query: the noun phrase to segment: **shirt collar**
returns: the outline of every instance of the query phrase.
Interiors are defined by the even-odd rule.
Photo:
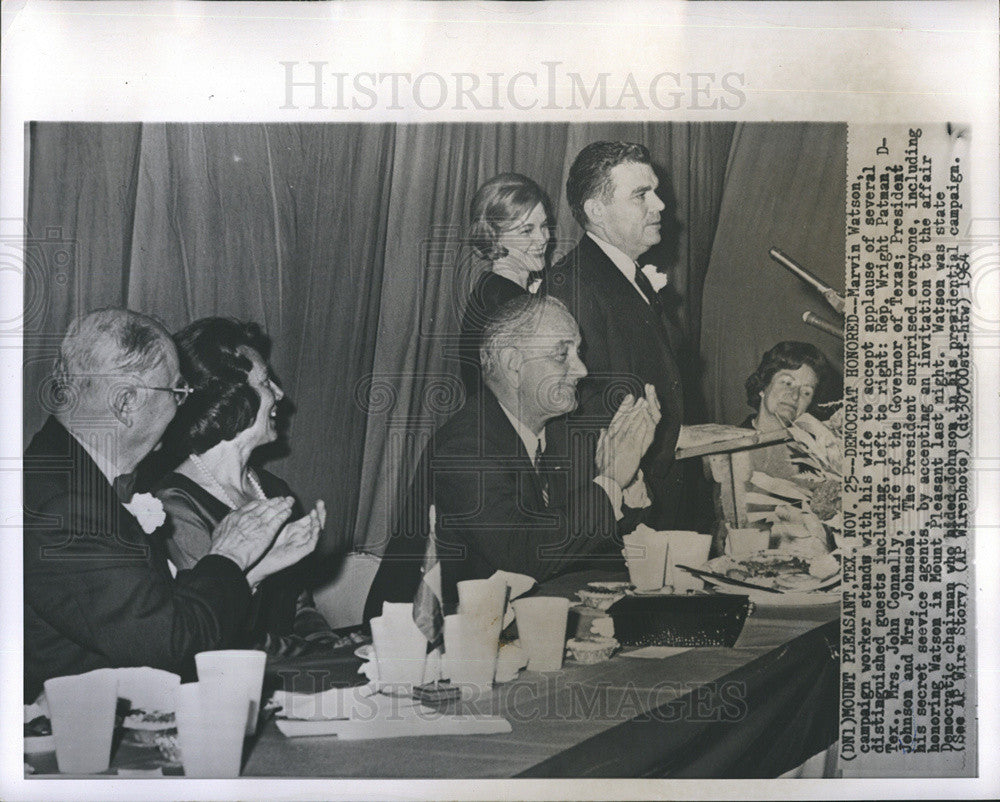
[[[630,282],[633,282],[637,262],[629,257],[617,247],[605,241],[593,233],[588,230],[587,234],[604,252],[608,257]]]
[[[70,435],[88,455],[108,482],[113,488],[123,502],[127,502],[132,498],[135,482],[135,473],[124,473],[120,472],[115,462],[107,457],[99,447],[98,442],[102,438],[102,433],[98,431],[93,432],[91,437],[86,437],[86,431],[82,433],[69,431]]]
[[[615,265],[647,305],[649,301],[635,282],[635,272],[638,266],[637,262],[629,257],[617,247],[606,242],[588,230],[586,233]]]
[[[117,466],[111,459],[107,458],[98,446],[96,441],[104,434],[96,431],[92,440],[84,436],[80,436],[75,432],[71,432],[71,436],[79,442],[81,446],[87,453],[111,485],[122,472],[118,470]]]
[[[545,433],[544,426],[539,436],[537,436],[528,428],[509,410],[500,402],[500,407],[511,423],[519,437],[524,445],[530,460],[534,462],[536,452],[540,443],[543,453],[546,447]]]

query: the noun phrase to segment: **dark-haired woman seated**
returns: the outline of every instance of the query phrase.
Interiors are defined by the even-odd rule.
[[[478,188],[470,206],[470,224],[467,239],[477,261],[487,265],[475,281],[464,314],[461,326],[462,377],[468,394],[479,390],[479,347],[483,329],[490,318],[504,303],[540,287],[549,243],[552,220],[548,195],[531,179],[518,173],[502,173],[490,179]]]
[[[766,352],[757,368],[746,380],[745,385],[748,405],[756,411],[741,424],[763,434],[783,429],[812,408],[815,400],[822,397],[836,373],[827,358],[812,344],[796,341],[782,341]],[[753,469],[777,478],[792,479],[800,472],[797,465],[791,461],[791,453],[787,446],[781,443],[749,451]]]
[[[257,324],[216,317],[198,320],[174,335],[182,373],[192,389],[165,434],[163,442],[182,462],[158,482],[155,491],[167,512],[166,543],[171,561],[181,570],[195,564],[210,548],[215,525],[231,511],[253,500],[281,496],[294,496],[285,482],[266,471],[250,465],[251,456],[257,448],[278,439],[278,403],[284,396],[269,367],[270,341]],[[308,568],[304,561],[265,580],[255,591],[253,611],[247,625],[245,645],[287,656],[307,650],[311,644],[334,645],[338,639],[311,604],[311,596],[302,590]],[[321,499],[308,515],[324,524],[326,511]],[[295,521],[305,514],[297,500],[290,521]]]

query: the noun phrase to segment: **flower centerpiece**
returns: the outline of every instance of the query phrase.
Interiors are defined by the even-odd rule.
[[[761,520],[768,520],[777,526],[791,520],[787,513],[788,507],[799,508],[804,513],[815,515],[812,526],[817,529],[816,518],[832,536],[835,544],[840,547],[842,522],[843,446],[843,415],[842,402],[833,402],[839,408],[827,421],[822,421],[807,412],[784,427],[791,438],[787,445],[791,453],[791,461],[799,467],[801,472],[790,480],[780,479],[756,472],[749,478],[754,491],[747,495],[756,506],[771,507],[771,511],[758,514]],[[798,523],[804,520],[800,514],[793,518]]]

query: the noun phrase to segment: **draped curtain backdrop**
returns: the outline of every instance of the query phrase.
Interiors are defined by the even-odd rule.
[[[703,386],[710,420],[738,425],[750,413],[743,384],[747,376],[754,371],[764,353],[782,339],[814,343],[840,371],[843,363],[843,342],[802,322],[802,313],[809,310],[834,323],[840,320],[821,296],[769,257],[769,249],[777,247],[841,293],[845,286],[845,229],[846,124],[739,124],[734,135],[718,222],[705,280],[701,327]],[[841,389],[836,385],[827,392],[828,400],[840,397]]]
[[[49,377],[59,340],[72,319],[100,306],[122,305],[158,316],[172,332],[205,315],[229,315],[262,323],[274,341],[272,362],[296,408],[289,433],[290,452],[274,456],[270,469],[287,479],[307,504],[322,496],[330,509],[323,547],[326,552],[351,548],[380,552],[393,515],[393,500],[430,432],[463,402],[453,347],[474,268],[460,240],[472,194],[480,183],[501,170],[529,174],[550,194],[557,219],[555,256],[567,251],[581,235],[564,199],[565,172],[580,148],[596,139],[624,139],[647,144],[661,178],[665,241],[647,256],[669,275],[671,295],[691,353],[689,392],[711,399],[692,406],[691,420],[714,420],[726,406],[715,397],[743,382],[742,362],[760,337],[749,314],[744,326],[732,327],[715,295],[754,285],[760,320],[773,327],[776,280],[785,278],[740,243],[766,221],[765,210],[772,215],[793,214],[807,242],[821,234],[842,261],[843,155],[828,135],[836,126],[742,127],[727,123],[345,125],[341,124],[114,124],[34,123],[29,128],[24,337],[24,435],[31,437],[55,402]],[[835,209],[816,210],[836,194],[816,185],[816,170],[838,190]],[[796,256],[799,240],[774,242]],[[761,274],[760,282],[732,278],[749,270]],[[787,147],[802,147],[797,173]],[[743,182],[762,182],[747,201]]]

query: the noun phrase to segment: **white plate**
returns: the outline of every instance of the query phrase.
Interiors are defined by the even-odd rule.
[[[838,592],[790,592],[775,594],[763,592],[750,591],[748,595],[751,601],[759,607],[817,607],[831,605],[840,605],[842,595]]]
[[[630,582],[620,581],[603,581],[599,582],[588,582],[586,590],[610,591],[616,593],[634,589],[634,587]]]
[[[801,591],[770,592],[763,590],[756,590],[726,583],[720,580],[706,579],[705,581],[720,591],[731,594],[746,596],[756,605],[760,607],[774,607],[797,606],[803,607],[822,606],[840,603],[842,594],[838,591],[825,591],[817,590],[805,592]],[[823,587],[829,587],[828,583]]]
[[[669,585],[657,590],[628,590],[625,595],[639,597],[657,597],[661,596],[676,597],[692,597],[706,595],[703,591],[694,591],[679,593],[675,592],[674,587]]]
[[[794,589],[783,589],[779,587],[775,587],[755,577],[749,577],[740,581],[762,588],[761,596],[792,594],[798,596],[806,594],[814,594],[833,587],[841,582],[842,575],[839,569],[836,573],[824,579],[816,578],[813,584]],[[738,567],[741,563],[727,556],[721,556],[708,561],[701,569],[718,575],[722,575],[731,568]],[[726,582],[722,576],[718,577],[701,577],[708,583],[747,595],[756,593],[753,589]],[[768,550],[759,554],[763,556],[784,557],[803,557],[778,551]],[[769,588],[778,593],[767,593]]]
[[[625,591],[625,594],[629,596],[645,597],[652,596],[668,596],[675,595],[673,586],[665,586],[655,590],[641,590],[634,588],[629,589]]]

